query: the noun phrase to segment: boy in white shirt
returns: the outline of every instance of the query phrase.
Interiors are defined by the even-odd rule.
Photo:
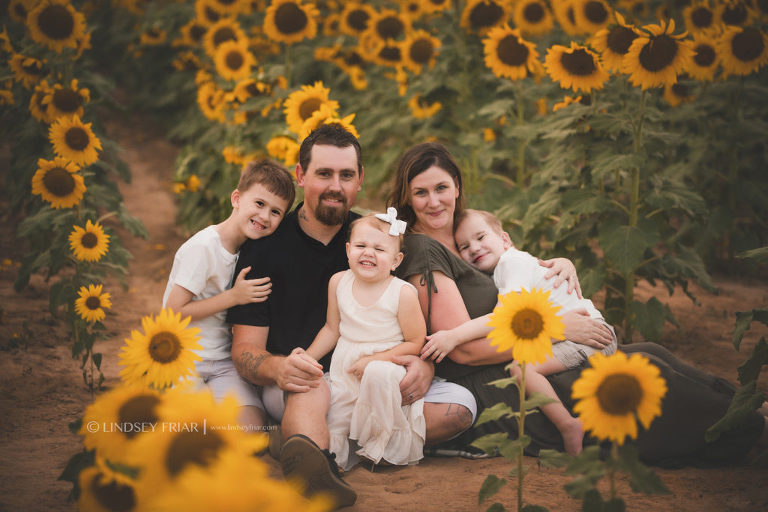
[[[271,284],[269,278],[244,279],[251,267],[244,268],[232,283],[240,246],[248,239],[262,238],[273,233],[294,201],[295,193],[293,178],[283,167],[269,160],[249,162],[242,171],[237,187],[231,194],[232,214],[220,224],[208,226],[191,237],[177,251],[163,299],[163,307],[193,318],[190,325],[200,328],[202,350],[196,351],[203,359],[196,362],[196,370],[203,384],[211,390],[216,400],[221,400],[227,393],[234,393],[241,406],[239,421],[247,428],[258,429],[267,423],[264,408],[257,387],[239,376],[234,366],[230,353],[232,340],[230,327],[226,322],[226,310],[235,305],[266,301],[270,292]]]
[[[492,274],[500,295],[536,288],[550,292],[550,300],[560,308],[559,315],[582,308],[592,318],[605,322],[601,314],[589,299],[579,297],[575,294],[569,294],[564,286],[554,288],[551,279],[545,279],[546,269],[538,264],[537,258],[514,248],[508,234],[504,232],[500,221],[488,212],[466,209],[456,219],[454,237],[460,255],[464,261],[481,271]],[[566,340],[553,344],[553,356],[541,364],[528,364],[526,371],[526,393],[539,392],[557,400],[557,396],[545,376],[579,366],[598,349]],[[422,350],[422,358],[430,357],[438,363],[457,346],[472,340],[486,337],[492,329],[487,326],[490,314],[466,322],[450,330],[439,331],[427,337],[427,342]],[[562,434],[566,451],[574,456],[582,450],[583,429],[580,421],[572,416],[559,400],[541,407],[543,413],[552,421]],[[606,323],[613,335],[612,342],[599,351],[607,355],[614,353],[617,347],[617,340],[613,328]],[[516,365],[512,373],[519,376],[520,370]]]

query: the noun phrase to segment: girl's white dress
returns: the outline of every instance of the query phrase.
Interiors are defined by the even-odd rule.
[[[397,317],[401,286],[413,286],[398,278],[392,277],[389,285],[375,304],[364,308],[353,296],[352,289],[355,278],[351,270],[347,270],[340,281],[336,292],[340,314],[340,337],[333,353],[329,375],[331,399],[328,421],[330,436],[330,451],[335,454],[338,465],[346,470],[355,465],[361,456],[378,463],[382,460],[399,465],[415,463],[423,457],[423,447],[426,427],[423,412],[423,399],[406,406],[401,405],[400,381],[406,373],[403,366],[383,361],[372,361],[366,367],[363,377],[359,379],[346,371],[361,357],[390,349],[404,341]],[[354,454],[356,445],[349,440],[355,441],[359,447]]]

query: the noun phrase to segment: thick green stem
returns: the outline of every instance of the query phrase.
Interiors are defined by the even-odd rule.
[[[525,167],[525,158],[526,140],[518,134],[517,149],[516,182],[518,186],[523,187],[526,178]],[[525,123],[524,114],[525,114],[524,109],[523,94],[521,86],[516,87],[516,105],[517,109],[516,116],[516,123],[519,128]]]

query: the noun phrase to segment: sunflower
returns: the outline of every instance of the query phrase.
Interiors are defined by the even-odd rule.
[[[96,162],[98,158],[98,152],[102,147],[101,142],[94,134],[91,128],[91,123],[83,124],[78,115],[70,117],[60,117],[52,122],[49,131],[49,138],[57,155],[83,166]]]
[[[376,16],[376,10],[366,3],[352,2],[348,2],[345,6],[340,16],[340,28],[341,32],[352,36],[360,36],[367,30],[370,24],[370,20]]]
[[[210,26],[203,37],[203,43],[206,53],[213,59],[219,46],[224,42],[231,41],[244,44],[248,44],[248,39],[245,33],[242,29],[237,21],[229,18],[224,18]]]
[[[554,22],[553,16],[549,8],[544,0],[519,0],[514,5],[513,18],[515,26],[524,34],[534,36],[546,34],[552,30]]]
[[[402,39],[404,35],[410,32],[411,28],[411,24],[410,19],[401,15],[394,10],[390,9],[385,9],[380,12],[377,12],[369,21],[367,32],[374,32],[377,38],[384,41],[392,41]]]
[[[612,16],[612,10],[604,0],[576,0],[574,3],[574,10],[575,24],[585,33],[592,34],[604,28],[610,23]]]
[[[267,96],[271,94],[271,87],[268,83],[249,78],[239,81],[236,85],[233,91],[235,98],[242,103],[246,102],[248,99],[263,96]]]
[[[109,460],[127,463],[134,462],[134,450],[137,440],[151,430],[146,427],[151,424],[157,424],[159,420],[158,407],[165,398],[157,391],[140,384],[119,386],[101,395],[84,410],[80,432],[84,437],[83,443],[86,449],[96,450],[99,455]]]
[[[99,222],[93,223],[88,219],[84,228],[73,224],[73,229],[68,238],[70,243],[70,247],[76,259],[80,261],[97,262],[108,250],[110,236],[104,232],[103,228]]]
[[[687,103],[692,101],[696,98],[691,92],[690,87],[684,83],[679,81],[675,83],[666,85],[664,89],[663,97],[673,108],[683,103]]]
[[[140,38],[140,44],[147,46],[156,46],[164,43],[167,37],[167,31],[153,27],[146,30],[141,33]]]
[[[248,50],[247,45],[234,41],[225,41],[217,47],[214,59],[218,74],[225,79],[232,80],[242,80],[246,79],[250,76],[252,66],[256,65],[256,60]]]
[[[423,4],[422,0],[398,0],[400,7],[399,11],[401,15],[405,17],[412,22],[418,20],[424,13]]]
[[[752,24],[754,17],[751,9],[749,9],[746,2],[737,0],[723,0],[716,5],[714,12],[715,16],[715,22],[728,26],[734,26],[745,27]]]
[[[15,102],[13,94],[11,90],[7,89],[0,89],[0,105],[13,105]]]
[[[0,32],[0,51],[13,55],[14,51],[13,47],[11,44],[9,36],[7,32],[7,27],[4,26],[2,32]]]
[[[44,123],[48,123],[51,121],[47,111],[48,107],[47,105],[43,103],[44,98],[52,91],[46,80],[43,80],[35,85],[33,93],[30,98],[29,110],[33,117],[39,121]]]
[[[116,511],[131,512],[138,510],[137,505],[137,492],[134,482],[126,476],[110,469],[102,462],[98,462],[95,466],[91,466],[82,470],[78,476],[80,493],[78,501],[78,510],[93,512],[112,512]]]
[[[273,0],[266,12],[263,25],[265,34],[275,41],[289,44],[299,42],[306,38],[313,39],[317,32],[317,19],[320,14],[317,8],[311,3],[304,4],[299,0]]]
[[[77,40],[85,34],[85,19],[83,15],[75,10],[68,0],[47,0],[40,3],[29,13],[27,23],[30,36],[34,41],[38,42],[59,53],[66,47],[77,49]]]
[[[755,13],[759,18],[760,20],[764,21],[768,21],[768,1],[764,0],[753,0],[753,8]]]
[[[510,15],[510,9],[508,1],[498,0],[468,0],[461,15],[460,26],[469,32],[475,32],[482,35],[495,26],[507,23]]]
[[[623,352],[619,351],[609,357],[597,352],[588,359],[592,367],[583,370],[580,377],[572,386],[572,397],[578,401],[574,409],[583,423],[585,430],[589,430],[596,438],[613,440],[622,445],[627,435],[633,439],[637,438],[637,419],[647,429],[655,417],[661,414],[661,401],[667,390],[666,384],[658,368],[650,363],[648,359],[640,354],[633,354],[628,358]]]
[[[174,510],[195,511],[226,510],[230,512],[247,512],[256,511],[271,512],[292,511],[313,512],[325,512],[333,509],[332,503],[328,497],[316,495],[309,499],[304,497],[292,483],[270,477],[269,466],[259,459],[239,453],[233,450],[224,450],[213,462],[203,465],[192,465],[176,478],[173,485],[161,490],[146,501],[145,506],[147,510]]]
[[[314,112],[312,116],[304,123],[298,138],[302,139],[309,135],[312,131],[324,124],[339,125],[357,138],[359,138],[359,134],[352,123],[356,114],[351,114],[342,118],[330,114],[327,105],[323,105],[320,109]]]
[[[553,3],[553,9],[555,17],[564,32],[568,35],[580,35],[582,32],[580,27],[576,24],[575,9],[576,0],[561,0]]]
[[[195,7],[196,19],[202,24],[209,27],[222,19],[222,15],[214,7],[210,5],[211,0],[195,0]]]
[[[365,90],[368,84],[365,73],[360,67],[350,67],[346,72],[348,76],[353,87],[357,90]]]
[[[602,62],[605,68],[616,73],[620,71],[623,58],[627,53],[632,43],[639,35],[636,29],[632,26],[626,23],[623,16],[620,13],[614,12],[618,24],[609,26],[599,31],[593,36],[589,40],[590,45],[600,53]]]
[[[422,6],[423,12],[428,14],[433,13],[441,12],[447,10],[451,5],[451,0],[422,0]]]
[[[63,158],[57,157],[50,161],[40,158],[38,162],[38,168],[32,179],[32,193],[41,196],[43,200],[49,202],[54,209],[69,208],[79,204],[86,190],[82,176],[76,173],[80,168],[75,164]]]
[[[440,40],[434,37],[424,30],[419,29],[415,31],[410,32],[402,46],[404,66],[411,70],[416,74],[420,73],[423,66],[427,66],[430,70],[433,68],[438,51],[442,44]]]
[[[609,78],[609,74],[601,65],[597,55],[591,50],[572,41],[570,48],[559,45],[552,46],[548,51],[545,60],[545,65],[547,72],[553,81],[559,82],[562,88],[568,88],[578,91],[589,92],[593,89],[601,89]]]
[[[40,60],[19,54],[14,54],[9,61],[9,65],[14,74],[16,81],[20,81],[28,89],[32,88],[37,82],[48,74],[48,70],[45,66],[45,60]]]
[[[439,102],[435,102],[430,104],[422,98],[420,94],[416,94],[409,99],[408,105],[411,110],[412,116],[416,119],[425,119],[433,117],[438,111],[442,109],[442,104]]]
[[[485,59],[485,64],[496,76],[508,78],[514,80],[525,78],[529,71],[533,73],[533,61],[538,60],[538,53],[534,44],[522,39],[519,29],[512,29],[507,25],[492,28],[483,40]]]
[[[690,66],[690,62],[693,57],[693,50],[691,41],[683,40],[684,34],[673,36],[675,25],[674,20],[669,20],[668,25],[647,25],[642,29],[646,32],[633,41],[622,63],[621,71],[630,75],[629,80],[634,86],[640,86],[644,90],[651,87],[662,86],[676,82],[678,74]]]
[[[207,119],[221,123],[226,122],[226,116],[224,112],[224,99],[225,93],[211,81],[207,81],[198,86],[197,101],[202,113]]]
[[[499,304],[494,310],[487,325],[493,329],[488,336],[492,346],[497,346],[497,351],[502,352],[512,349],[513,359],[521,364],[544,362],[547,356],[552,356],[552,346],[551,339],[563,339],[564,326],[557,313],[560,307],[549,304],[549,291],[534,289],[530,292],[523,290],[519,293],[513,292],[499,296]]]
[[[179,71],[191,71],[200,69],[204,66],[195,53],[188,51],[178,53],[178,56],[172,61],[172,65]]]
[[[768,62],[768,37],[758,29],[754,27],[728,27],[717,42],[717,52],[720,57],[725,76],[732,75],[746,75],[756,71]]]
[[[649,12],[647,0],[619,0],[618,7],[628,14],[628,17],[633,20],[636,20],[645,18]]]
[[[35,6],[38,0],[7,0],[2,3],[6,9],[7,14],[15,21],[20,24],[25,24],[29,13]]]
[[[246,0],[207,0],[207,5],[218,12],[223,16],[235,16],[239,14],[247,14],[250,10],[250,1]]]
[[[269,155],[283,161],[286,167],[290,167],[294,165],[298,162],[298,155],[300,147],[299,143],[291,137],[283,135],[278,135],[269,140],[266,146],[266,149]]]
[[[195,467],[210,469],[225,452],[233,452],[245,457],[252,457],[253,453],[266,447],[267,442],[265,434],[249,434],[238,428],[239,403],[233,395],[229,395],[219,402],[215,401],[211,392],[207,390],[197,392],[176,390],[169,393],[157,407],[158,425],[155,432],[140,436],[134,450],[135,458],[143,463],[138,483],[149,495],[170,487],[188,470]],[[226,511],[227,506],[217,508]]]
[[[300,133],[303,123],[312,116],[312,114],[324,104],[328,106],[335,114],[339,107],[337,102],[329,99],[330,89],[324,87],[321,81],[317,81],[313,86],[303,85],[301,89],[291,93],[285,101],[284,106],[284,111],[289,129],[295,133]]]
[[[710,6],[708,1],[702,0],[698,0],[683,9],[683,16],[686,29],[690,34],[695,35],[702,33],[708,33],[717,30],[717,25],[714,11]]]
[[[197,46],[202,43],[204,36],[207,31],[207,26],[195,19],[193,19],[180,28],[180,37],[176,38],[172,43],[172,47],[187,46]]]
[[[75,300],[75,311],[80,315],[83,320],[93,323],[102,321],[105,317],[104,308],[111,308],[110,293],[102,293],[102,284],[96,285],[90,284],[87,288],[82,285],[78,293],[79,298]]]
[[[195,375],[194,362],[202,358],[192,350],[201,350],[202,348],[198,342],[200,329],[196,327],[188,328],[191,317],[181,318],[181,313],[175,313],[169,309],[163,309],[157,317],[147,316],[142,318],[143,334],[133,330],[130,338],[126,338],[120,354],[119,366],[126,366],[119,372],[123,381],[129,383],[144,383],[157,388],[167,388],[185,377]]]
[[[551,112],[555,112],[568,106],[575,103],[581,103],[583,97],[580,95],[576,97],[565,96],[562,102],[555,103]]]
[[[86,88],[78,88],[78,81],[73,78],[69,87],[65,87],[60,84],[55,84],[46,96],[42,100],[43,104],[47,106],[47,114],[51,120],[62,116],[66,116],[70,117],[74,115],[81,117],[84,111],[83,105],[90,101],[90,91]]]
[[[380,44],[377,48],[373,57],[373,61],[380,66],[387,66],[391,67],[402,68],[403,64],[403,43],[401,42],[388,41],[388,42]]]
[[[334,37],[340,35],[340,29],[341,19],[339,13],[334,13],[329,15],[323,20],[322,25],[322,32],[324,36],[330,37]]]
[[[716,39],[708,35],[694,35],[693,44],[694,55],[685,71],[692,77],[701,81],[713,81],[715,73],[720,61]]]
[[[199,189],[201,182],[197,175],[193,174],[187,179],[185,184],[187,189],[192,192],[196,192]]]

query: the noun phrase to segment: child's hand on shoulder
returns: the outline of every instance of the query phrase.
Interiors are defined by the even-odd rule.
[[[237,305],[241,305],[251,303],[257,303],[266,301],[271,291],[271,282],[269,277],[253,279],[246,279],[246,275],[251,270],[250,266],[242,269],[238,275],[234,284],[230,291],[234,300]]]
[[[455,339],[450,333],[450,331],[439,331],[425,337],[427,341],[421,351],[421,359],[425,360],[429,358],[438,363],[442,361],[444,357],[454,349],[456,345]]]

